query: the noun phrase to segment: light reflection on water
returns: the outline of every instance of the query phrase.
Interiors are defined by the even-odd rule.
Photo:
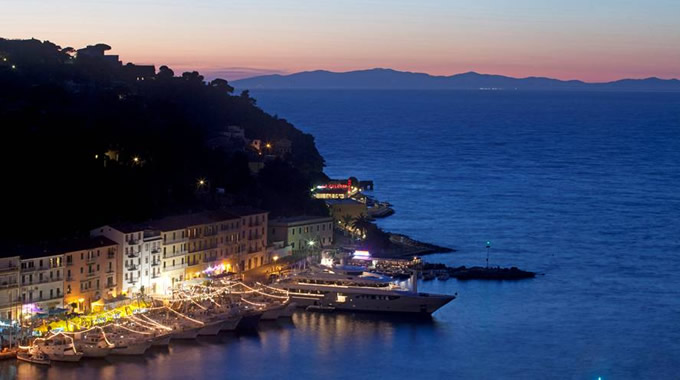
[[[370,364],[380,364],[372,358],[384,358],[397,345],[401,344],[396,336],[398,331],[408,340],[415,341],[422,332],[431,335],[438,326],[434,320],[399,316],[336,313],[332,314],[307,313],[302,311],[295,314],[292,320],[280,320],[276,322],[261,322],[258,331],[239,333],[223,333],[215,337],[202,337],[195,341],[175,341],[167,348],[154,347],[143,356],[114,356],[101,359],[84,359],[76,364],[55,362],[49,367],[14,361],[0,362],[0,378],[36,379],[45,378],[73,379],[77,378],[124,379],[164,378],[168,379],[193,377],[204,378],[227,374],[231,377],[265,378],[296,374],[317,377],[338,378],[347,368],[351,374],[351,366]]]

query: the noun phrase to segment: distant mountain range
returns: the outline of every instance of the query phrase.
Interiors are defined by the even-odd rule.
[[[423,73],[403,72],[390,69],[374,69],[344,72],[332,72],[323,70],[302,72],[288,75],[267,75],[237,80],[229,83],[239,89],[396,89],[467,90],[544,90],[585,91],[649,91],[680,92],[680,79],[662,79],[654,77],[643,79],[625,79],[602,83],[589,83],[577,80],[566,81],[542,77],[515,78],[499,75],[482,74],[471,72],[447,76],[435,76]]]

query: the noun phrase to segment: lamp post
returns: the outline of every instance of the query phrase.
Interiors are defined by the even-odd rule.
[[[486,260],[486,267],[488,270],[489,264],[489,252],[491,247],[491,243],[492,242],[488,241],[486,243],[486,249],[487,253]]]

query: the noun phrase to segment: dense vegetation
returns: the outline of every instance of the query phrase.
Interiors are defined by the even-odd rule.
[[[269,115],[259,108],[247,92],[236,94],[227,81],[219,79],[208,82],[196,71],[177,76],[163,65],[155,76],[138,80],[128,66],[115,64],[76,53],[74,49],[36,40],[0,40],[0,123],[3,135],[0,162],[3,178],[1,191],[5,204],[3,240],[30,240],[54,238],[85,232],[96,225],[124,220],[142,220],[175,212],[217,207],[223,204],[247,204],[271,211],[272,215],[323,214],[327,212],[323,204],[309,198],[310,183],[316,178],[323,178],[323,159],[315,147],[313,137],[298,130],[285,120]],[[253,154],[246,149],[212,149],[205,143],[228,125],[243,126],[247,138],[274,141],[284,138],[292,142],[292,151],[284,157],[271,161],[256,175],[252,175],[247,165]],[[89,48],[107,50],[108,46],[100,44]]]

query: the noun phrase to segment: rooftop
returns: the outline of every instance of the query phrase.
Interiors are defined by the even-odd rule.
[[[307,224],[323,222],[329,222],[333,220],[333,218],[329,216],[311,216],[303,215],[301,216],[286,217],[273,219],[269,221],[269,225],[288,225]]]
[[[118,245],[117,243],[105,237],[104,236],[87,238],[63,240],[60,241],[46,242],[30,246],[17,246],[14,251],[24,259],[28,259],[62,254],[77,251],[88,250]]]

